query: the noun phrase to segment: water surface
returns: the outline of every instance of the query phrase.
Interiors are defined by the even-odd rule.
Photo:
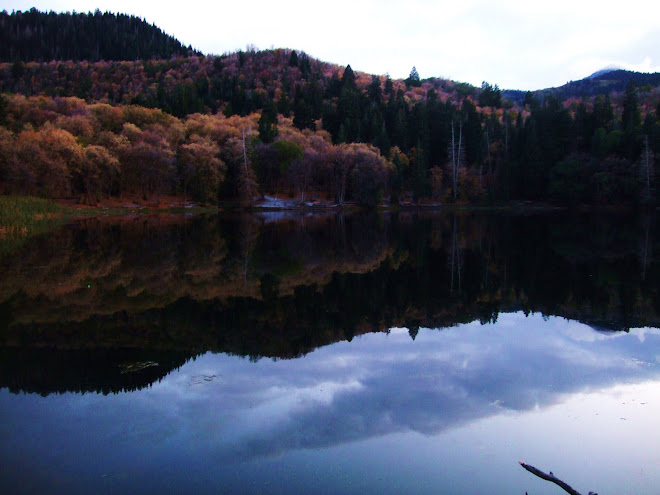
[[[438,493],[559,493],[560,489],[527,473],[516,463],[520,459],[559,476],[583,493],[652,493],[660,483],[657,418],[660,411],[658,266],[654,254],[656,224],[653,218],[550,215],[336,215],[319,217],[144,217],[82,222],[28,243],[23,252],[10,254],[0,262],[6,275],[0,282],[0,435],[0,483],[11,493]]]

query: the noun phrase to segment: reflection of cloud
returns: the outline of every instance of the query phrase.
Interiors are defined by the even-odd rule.
[[[570,339],[575,341],[584,342],[594,342],[624,336],[625,333],[607,330],[602,330],[596,327],[587,325],[574,321],[568,321],[567,319],[566,324],[559,326],[558,331]]]
[[[234,406],[220,431],[232,429],[231,441],[211,441],[213,454],[224,461],[274,455],[291,450],[324,447],[396,432],[415,431],[427,436],[505,410],[522,411],[555,403],[565,395],[619,381],[636,380],[657,375],[654,355],[641,339],[622,333],[601,333],[579,323],[553,318],[546,322],[539,316],[525,318],[523,314],[500,315],[498,324],[482,326],[471,324],[445,330],[421,330],[414,343],[405,330],[366,336],[318,350],[303,359],[292,361],[262,361],[256,364],[240,362],[234,384],[211,388],[196,406],[212,415],[217,401]],[[203,361],[221,368],[214,372],[227,376],[237,363],[235,359],[219,355],[206,355]]]
[[[297,450],[322,448],[395,433],[415,432],[430,436],[466,423],[510,411],[526,411],[563,401],[567,395],[620,383],[641,381],[659,376],[654,344],[660,329],[633,329],[630,334],[597,332],[584,325],[562,319],[512,314],[499,316],[497,324],[471,324],[445,329],[421,329],[413,342],[405,328],[385,334],[366,335],[320,349],[303,358],[289,361],[260,360],[257,364],[237,357],[209,354],[190,362],[148,390],[109,397],[68,395],[44,399],[69,404],[44,415],[37,399],[15,399],[26,403],[19,410],[32,423],[55,433],[47,441],[66,445],[87,444],[118,453],[146,442],[153,448],[202,451],[207,458],[222,464],[275,456]],[[6,417],[14,425],[20,419]],[[88,431],[101,432],[87,438]],[[15,435],[4,428],[0,433]],[[217,377],[206,381],[198,377]]]
[[[644,328],[631,328],[629,331],[630,334],[637,337],[641,343],[645,342],[647,335],[651,335],[655,336],[660,335],[660,329],[656,328],[642,327]]]

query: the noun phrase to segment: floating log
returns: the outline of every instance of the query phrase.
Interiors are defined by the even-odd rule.
[[[520,465],[525,469],[531,473],[538,477],[556,484],[568,493],[572,495],[582,495],[574,489],[564,481],[556,477],[551,471],[547,474],[533,466],[525,463],[523,461],[519,461]],[[597,493],[589,492],[588,495],[597,495]]]

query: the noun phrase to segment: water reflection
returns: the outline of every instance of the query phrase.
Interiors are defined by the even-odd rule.
[[[574,486],[644,492],[660,482],[653,468],[660,460],[649,444],[660,437],[652,419],[659,413],[658,334],[660,304],[657,223],[652,216],[546,215],[443,215],[410,213],[333,215],[146,216],[84,221],[31,241],[0,260],[0,430],[0,484],[11,492],[86,493],[92,492],[235,493],[321,492],[340,493],[476,493],[553,493],[553,487],[536,486],[516,464],[518,457],[565,474]],[[609,467],[607,450],[626,458]]]
[[[449,428],[505,411],[526,411],[554,404],[568,395],[618,384],[659,378],[657,355],[658,331],[635,331],[630,334],[603,334],[575,322],[557,319],[546,321],[538,316],[527,317],[519,313],[502,315],[497,325],[468,324],[449,330],[422,330],[413,343],[406,330],[396,330],[387,335],[366,335],[349,343],[335,344],[295,362],[263,361],[253,365],[222,355],[208,355],[188,365],[167,380],[166,389],[175,397],[184,397],[182,390],[194,389],[195,415],[183,414],[184,418],[198,418],[208,411],[213,416],[220,398],[225,413],[210,441],[214,446],[221,437],[222,448],[214,451],[220,460],[228,462],[265,455],[272,456],[292,449],[324,447],[396,432],[411,431],[432,436]]]
[[[446,327],[478,319],[482,322],[495,321],[499,313],[519,310],[574,318],[598,328],[617,330],[637,326],[658,326],[660,301],[655,222],[651,217],[604,217],[596,215],[417,215],[385,214],[261,217],[246,215],[220,217],[146,216],[84,221],[27,243],[22,251],[0,259],[0,351],[3,355],[0,385],[33,392],[100,390],[110,392],[148,385],[192,357],[209,350],[252,357],[296,358],[322,346],[396,326],[408,327],[413,338],[420,327]],[[158,368],[130,374],[131,380],[116,380],[120,368],[133,361],[158,363]],[[70,368],[83,366],[86,377],[77,382]],[[172,354],[158,359],[149,356],[154,353]],[[43,380],[61,371],[61,379]],[[64,360],[62,349],[72,351]],[[81,365],[104,362],[108,366]]]
[[[405,470],[392,463],[385,478],[396,482],[405,493],[421,493],[424,484],[408,476],[408,469],[420,469],[430,480],[438,476],[436,462],[424,468],[424,447],[438,449],[456,435],[472,438],[445,451],[435,451],[437,464],[467,458],[476,473],[489,472],[491,462],[505,466],[500,484],[507,492],[520,491],[521,481],[515,462],[519,456],[531,455],[561,472],[610,441],[602,439],[594,445],[581,445],[582,439],[603,436],[603,425],[607,425],[607,436],[660,436],[643,408],[660,410],[658,355],[659,330],[634,328],[630,333],[601,332],[571,320],[513,313],[500,315],[497,324],[472,323],[443,330],[421,328],[413,342],[407,329],[394,329],[386,334],[371,334],[325,347],[297,360],[260,360],[256,362],[222,354],[206,354],[190,362],[143,392],[110,396],[65,394],[36,401],[29,396],[0,394],[4,460],[40,462],[44,483],[50,483],[57,473],[73,473],[86,484],[67,486],[83,493],[98,484],[101,476],[111,476],[113,490],[124,491],[164,476],[171,493],[190,490],[191,478],[178,470],[181,465],[192,466],[207,479],[195,489],[208,494],[222,486],[224,492],[244,492],[247,486],[226,484],[235,477],[263,488],[270,480],[304,467],[320,454],[330,467],[339,455],[348,464],[376,462],[385,452],[364,453],[365,445],[402,444],[421,448],[406,451]],[[630,406],[613,408],[595,392],[617,386],[655,382],[629,396]],[[377,486],[383,480],[372,479],[373,473],[363,472],[334,480],[324,477],[323,492],[353,493],[353,481]],[[483,474],[469,477],[443,493],[482,493],[493,489],[492,480],[481,478]],[[560,451],[554,451],[557,441],[548,433],[574,421],[554,408],[570,403],[569,415],[582,418],[573,438],[562,438]],[[311,490],[304,474],[266,491],[283,492]],[[648,460],[657,457],[651,450],[632,454],[648,472],[642,481],[660,480]],[[610,473],[598,471],[592,482],[613,483],[629,472]],[[508,446],[489,445],[489,451],[497,460],[484,458],[478,453],[487,437]],[[528,430],[530,437],[519,439],[513,453],[511,442],[531,421],[539,431]],[[5,470],[3,477],[20,486],[22,475]],[[508,422],[509,417],[532,413],[537,419]],[[175,473],[160,473],[164,466],[175,466]],[[571,397],[584,397],[579,407]],[[621,449],[633,451],[623,439]]]

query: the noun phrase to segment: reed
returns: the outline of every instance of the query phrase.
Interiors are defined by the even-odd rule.
[[[0,196],[0,254],[10,252],[22,244],[29,237],[47,231],[65,220],[65,208],[49,200],[40,198],[19,196]]]
[[[23,237],[34,233],[41,230],[45,226],[61,219],[64,215],[64,209],[59,205],[49,200],[41,198],[18,196],[0,196],[0,237],[7,237],[14,236]]]

